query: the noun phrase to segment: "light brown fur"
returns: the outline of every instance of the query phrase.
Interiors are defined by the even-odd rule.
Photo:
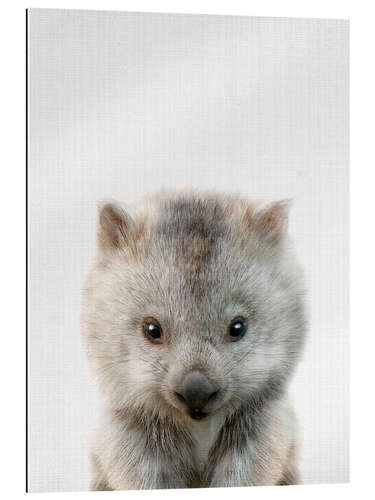
[[[106,204],[100,208],[97,260],[86,281],[82,315],[82,332],[88,357],[102,395],[102,412],[92,448],[93,489],[136,489],[294,484],[298,481],[296,424],[293,412],[287,398],[287,385],[302,348],[306,322],[303,303],[303,280],[287,235],[288,202],[266,204],[231,195],[210,193],[163,193],[148,198],[130,214],[115,204]],[[217,388],[217,397],[205,407],[206,418],[198,421],[191,419],[185,405],[175,396],[187,374],[199,371]],[[156,318],[162,326],[162,341],[156,345],[144,336],[142,324],[149,317]],[[247,317],[248,330],[242,340],[232,342],[228,335],[228,325],[236,316]]]

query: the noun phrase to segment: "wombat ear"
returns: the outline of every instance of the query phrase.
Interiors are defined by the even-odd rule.
[[[275,242],[279,241],[287,234],[288,230],[289,214],[292,203],[292,200],[288,199],[269,203],[267,206],[261,209],[255,217],[255,225],[258,232],[270,242]]]
[[[121,247],[126,246],[131,231],[134,225],[134,221],[120,206],[111,202],[99,205],[99,218],[98,239],[99,249],[105,251],[111,249],[121,248]]]

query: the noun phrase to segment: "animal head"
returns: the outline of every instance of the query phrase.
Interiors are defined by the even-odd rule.
[[[233,411],[244,403],[274,396],[284,389],[301,351],[305,330],[305,317],[301,274],[287,234],[289,202],[256,203],[235,196],[214,194],[164,193],[149,198],[131,213],[114,203],[108,203],[99,208],[98,256],[85,285],[82,317],[83,333],[88,354],[102,393],[114,409],[133,408],[142,413],[199,419],[219,411]]]

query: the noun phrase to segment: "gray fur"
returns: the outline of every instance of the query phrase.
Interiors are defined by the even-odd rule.
[[[164,192],[151,196],[129,214],[113,204],[102,207],[100,213],[97,259],[87,279],[83,297],[82,332],[88,356],[102,394],[103,412],[93,446],[93,489],[138,489],[289,484],[297,482],[298,473],[296,454],[297,444],[295,420],[286,395],[288,384],[301,352],[306,328],[303,279],[287,234],[288,202],[266,204],[224,194]],[[194,370],[201,371],[220,389],[219,396],[207,408],[209,415],[202,421],[193,421],[175,396],[175,392],[184,376]],[[142,323],[145,317],[155,317],[163,327],[163,344],[152,344],[143,334]],[[239,315],[248,320],[248,332],[238,343],[228,341],[228,324]]]

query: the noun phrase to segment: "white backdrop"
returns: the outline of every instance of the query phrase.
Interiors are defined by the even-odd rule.
[[[88,449],[97,407],[97,396],[81,346],[79,331],[80,294],[83,279],[95,252],[96,200],[114,198],[130,203],[145,193],[162,186],[216,188],[268,199],[294,198],[291,231],[305,269],[310,290],[311,328],[306,351],[292,386],[299,417],[302,440],[301,467],[304,482],[346,482],[349,476],[348,459],[348,321],[348,25],[347,21],[124,13],[33,9],[29,13],[29,451],[29,490],[34,491],[86,490],[89,482]]]

